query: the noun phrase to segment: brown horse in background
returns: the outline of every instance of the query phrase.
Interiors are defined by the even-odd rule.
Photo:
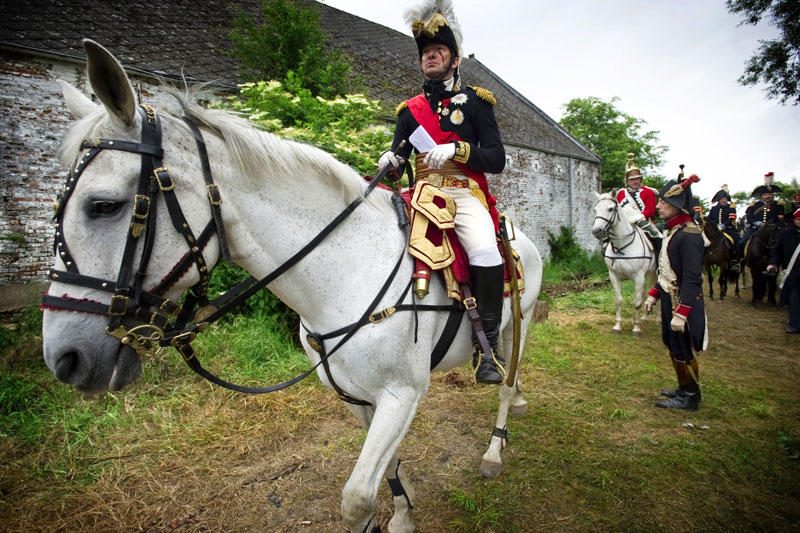
[[[712,301],[714,297],[713,282],[713,267],[719,267],[719,297],[722,301],[727,294],[728,284],[735,283],[735,295],[739,298],[739,269],[731,269],[731,261],[734,257],[734,243],[721,231],[717,225],[707,219],[703,219],[703,231],[710,244],[706,249],[704,255],[704,267],[707,274],[709,286],[709,297]]]
[[[771,223],[765,223],[760,226],[758,230],[749,240],[745,247],[745,263],[750,269],[752,281],[752,306],[757,306],[766,294],[768,305],[777,306],[776,297],[777,284],[775,276],[766,273],[770,252],[776,240],[779,226]]]

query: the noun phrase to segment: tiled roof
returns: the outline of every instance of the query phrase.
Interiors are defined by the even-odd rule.
[[[236,65],[229,53],[231,45],[228,37],[237,9],[252,15],[259,14],[260,0],[238,0],[229,3],[212,0],[131,0],[124,2],[109,2],[101,0],[0,0],[0,46],[5,50],[25,50],[31,53],[83,60],[82,37],[92,38],[112,51],[125,67],[151,73],[179,76],[181,72],[190,79],[219,82],[233,86],[237,81]],[[330,43],[350,57],[354,70],[362,79],[371,98],[380,99],[388,109],[419,91],[421,81],[415,43],[410,36],[317,2],[321,25],[330,36]],[[505,143],[571,156],[599,163],[598,158],[563,130],[557,123],[502,80],[475,58],[464,58],[460,72],[465,84],[482,86],[492,91],[497,98],[496,114]]]

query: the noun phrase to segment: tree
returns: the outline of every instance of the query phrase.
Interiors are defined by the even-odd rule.
[[[755,25],[765,17],[780,31],[780,37],[773,40],[759,40],[760,47],[746,63],[744,74],[738,80],[741,85],[749,86],[762,82],[767,85],[765,92],[769,99],[779,99],[782,104],[791,101],[793,105],[800,105],[800,2],[796,0],[727,0],[726,5],[729,12],[744,15],[744,20],[740,23]]]
[[[240,74],[245,81],[276,80],[285,80],[290,73],[301,86],[310,90],[312,94],[328,97],[345,94],[350,88],[351,65],[340,52],[326,45],[326,37],[319,24],[319,14],[314,6],[305,7],[291,0],[261,0],[261,22],[256,22],[241,9],[235,18],[234,27],[229,36],[233,44],[232,55],[238,61]]]
[[[624,186],[625,163],[629,152],[635,154],[635,161],[645,177],[643,181],[647,184],[657,188],[666,183],[666,179],[655,171],[662,163],[662,158],[668,148],[658,144],[659,131],[644,131],[646,124],[644,120],[625,114],[614,106],[619,100],[616,96],[607,103],[595,97],[573,99],[564,105],[565,112],[561,119],[560,124],[602,159],[601,168],[601,182],[603,190]]]

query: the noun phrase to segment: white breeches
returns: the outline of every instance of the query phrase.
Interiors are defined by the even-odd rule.
[[[448,188],[441,189],[456,202],[455,230],[461,244],[468,256],[470,265],[486,267],[501,265],[503,261],[497,246],[493,222],[487,208],[471,192],[468,188]]]

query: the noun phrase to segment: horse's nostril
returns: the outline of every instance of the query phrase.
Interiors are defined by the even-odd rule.
[[[71,383],[75,374],[80,366],[80,354],[76,351],[69,351],[59,357],[55,365],[54,373],[59,380],[65,383]]]

